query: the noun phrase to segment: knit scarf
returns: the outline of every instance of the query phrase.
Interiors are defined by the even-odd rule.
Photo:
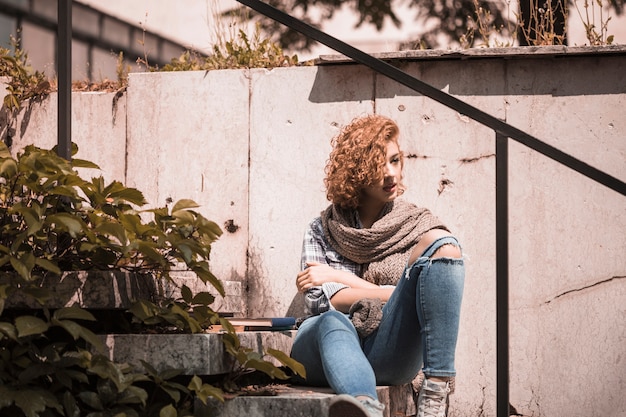
[[[324,232],[331,246],[341,255],[357,263],[367,265],[362,278],[377,285],[396,285],[407,263],[413,248],[418,242],[424,233],[432,229],[439,228],[447,230],[443,223],[427,209],[419,207],[402,199],[397,199],[386,204],[379,218],[374,223],[371,228],[358,228],[355,211],[351,209],[344,209],[331,204],[321,215]]]

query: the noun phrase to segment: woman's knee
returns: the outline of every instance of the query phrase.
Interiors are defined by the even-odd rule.
[[[409,259],[409,265],[413,264],[433,243],[439,239],[452,236],[452,234],[446,230],[442,229],[431,229],[423,235],[418,243],[414,248]],[[451,242],[442,244],[429,258],[449,257],[452,258],[461,258],[462,254],[461,249],[458,244]]]
[[[347,315],[337,310],[330,310],[319,316],[320,326],[343,327],[349,328],[353,326],[350,320]]]
[[[461,248],[457,244],[451,243],[446,243],[439,247],[430,258],[440,258],[444,257],[449,258],[462,258]]]

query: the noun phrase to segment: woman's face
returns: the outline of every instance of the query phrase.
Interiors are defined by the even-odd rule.
[[[388,140],[386,146],[385,164],[383,168],[383,179],[377,183],[365,188],[363,198],[360,204],[378,204],[382,205],[393,200],[397,197],[402,178],[402,166],[401,157],[398,145],[396,141]]]

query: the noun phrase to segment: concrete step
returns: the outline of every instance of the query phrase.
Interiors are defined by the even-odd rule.
[[[330,400],[335,395],[329,388],[290,386],[276,388],[276,395],[251,395],[241,396],[228,400],[223,403],[213,400],[206,405],[197,400],[194,409],[194,417],[323,417],[327,416]],[[411,417],[416,415],[416,411],[411,388],[409,384],[401,386],[377,386],[378,399],[385,405],[384,417]]]
[[[234,359],[225,351],[222,341],[222,335],[218,333],[208,333],[204,334],[113,334],[103,336],[109,357],[112,361],[127,363],[141,369],[141,359],[153,365],[159,371],[166,369],[182,369],[186,375],[219,375],[231,371]],[[278,331],[238,332],[241,345],[261,353],[268,348],[276,349],[289,354],[296,331]],[[280,364],[274,361],[275,366]]]
[[[242,283],[237,281],[222,281],[225,293],[224,297],[220,296],[215,289],[204,283],[192,274],[185,272],[172,273],[172,281],[162,281],[148,274],[137,274],[124,271],[71,271],[55,277],[48,276],[35,283],[41,287],[51,289],[51,297],[45,301],[45,307],[53,309],[77,305],[85,309],[114,310],[128,309],[136,301],[140,299],[155,301],[164,298],[180,298],[180,287],[185,284],[195,293],[203,291],[211,292],[215,297],[215,301],[211,306],[216,312],[240,315],[244,313],[244,299],[242,295]],[[19,290],[12,293],[6,302],[5,309],[38,309],[42,307],[31,298]],[[13,274],[0,274],[0,284],[10,283],[16,286],[17,280]]]
[[[160,371],[170,368],[183,369],[185,375],[218,375],[227,373],[232,370],[233,358],[224,350],[221,334],[215,333],[206,334],[124,334],[103,336],[111,360],[128,363],[140,369],[141,360],[147,361]],[[322,417],[327,416],[329,401],[335,394],[328,388],[307,387],[288,385],[277,385],[271,389],[272,395],[248,395],[235,397],[222,403],[212,399],[207,406],[198,400],[195,404],[195,417]],[[384,417],[404,417],[416,415],[411,385],[407,384],[402,386],[381,386],[377,388],[379,399],[386,407]],[[275,332],[266,331],[256,332],[249,331],[237,333],[242,345],[260,353],[269,347],[289,353],[296,330]]]

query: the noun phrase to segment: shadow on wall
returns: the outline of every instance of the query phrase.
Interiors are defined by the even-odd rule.
[[[436,88],[457,96],[506,96],[529,95],[566,96],[621,94],[626,93],[626,54],[603,56],[601,60],[593,55],[577,59],[575,64],[584,68],[578,71],[571,69],[572,61],[561,59],[557,56],[542,56],[535,59],[502,59],[501,55],[491,57],[456,60],[448,59],[447,65],[442,65],[441,60],[403,61],[390,62],[396,67],[414,77]],[[404,96],[420,96],[421,94],[382,75],[377,74],[366,66],[352,63],[347,63],[339,65],[319,66],[309,98],[312,103],[344,102],[349,101],[372,101],[376,99]],[[482,81],[472,78],[481,73]],[[347,72],[345,66],[353,66],[353,70]],[[385,83],[385,88],[377,88],[381,82]],[[469,71],[468,66],[475,66]],[[614,80],[621,80],[617,85]],[[614,61],[607,65],[608,60]]]

